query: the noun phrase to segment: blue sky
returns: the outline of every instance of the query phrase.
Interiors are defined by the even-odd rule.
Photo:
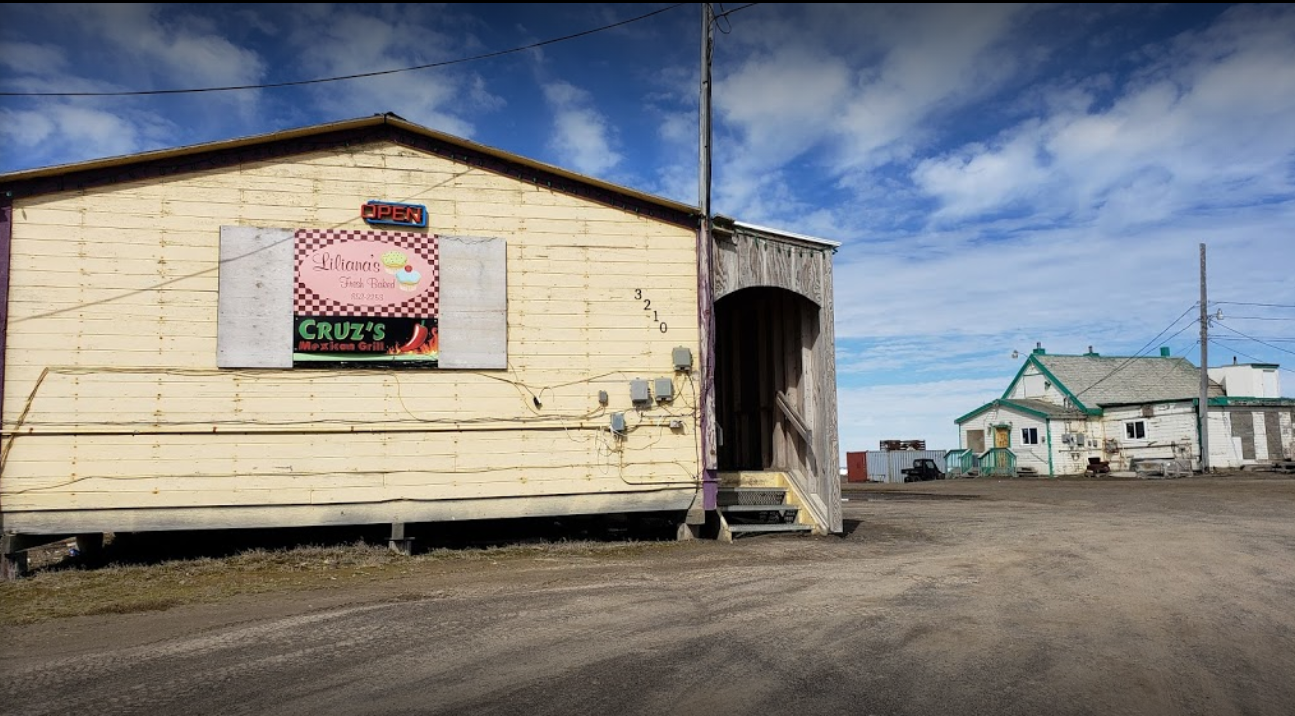
[[[719,4],[713,65],[714,211],[748,222],[843,243],[835,262],[841,451],[876,449],[879,439],[925,439],[932,448],[957,446],[954,418],[998,396],[1036,343],[1053,353],[1152,354],[1162,345],[1199,362],[1199,245],[1207,245],[1211,323],[1210,363],[1278,362],[1285,396],[1295,395],[1295,11],[1293,4]],[[201,143],[389,112],[434,129],[674,200],[697,204],[700,4],[20,4],[4,4],[0,34],[0,172]],[[427,69],[277,88],[158,94],[164,90],[281,84],[423,66]],[[80,96],[25,96],[21,93],[85,93]]]

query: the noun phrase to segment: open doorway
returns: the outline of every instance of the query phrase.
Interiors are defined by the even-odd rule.
[[[716,302],[716,412],[719,442],[716,460],[721,471],[752,470],[799,470],[807,476],[817,473],[812,434],[817,400],[813,370],[813,351],[819,337],[818,307],[804,297],[784,289],[765,287],[746,288],[724,297]]]

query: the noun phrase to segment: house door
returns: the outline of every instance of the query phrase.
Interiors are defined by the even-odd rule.
[[[967,430],[967,448],[974,454],[979,455],[985,452],[985,435],[984,430]]]
[[[1006,426],[993,426],[994,436],[994,448],[1008,448],[1010,445],[1010,428]]]

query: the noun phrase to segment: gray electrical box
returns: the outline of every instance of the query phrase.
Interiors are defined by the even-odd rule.
[[[624,414],[619,412],[611,414],[610,421],[610,428],[612,432],[619,435],[625,433],[626,425]]]
[[[648,381],[643,379],[636,379],[631,381],[630,387],[631,397],[631,401],[636,405],[650,404],[651,400]]]
[[[680,371],[691,371],[693,364],[693,359],[691,350],[687,347],[675,347],[672,351],[672,358],[675,370]]]
[[[657,378],[654,382],[654,391],[658,402],[667,402],[672,401],[674,397],[673,387],[673,382],[671,378]]]
[[[603,405],[607,405],[609,401],[609,397],[607,391],[601,390],[597,393],[599,404]]]

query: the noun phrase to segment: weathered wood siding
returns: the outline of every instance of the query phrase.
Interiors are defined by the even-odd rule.
[[[1224,408],[1212,407],[1209,413],[1210,466],[1216,470],[1263,464],[1295,457],[1295,411],[1282,407],[1229,406]]]
[[[0,497],[6,530],[94,529],[264,525],[477,517],[687,507],[700,486],[694,382],[673,370],[672,347],[698,348],[696,232],[394,145],[374,145],[15,201],[3,424],[6,434]],[[266,369],[230,370],[216,368],[220,226],[363,228],[358,206],[374,198],[426,205],[432,233],[502,238],[507,244],[507,368],[499,370]],[[674,377],[676,400],[638,412],[630,406],[630,380]],[[625,412],[630,432],[618,440],[607,431],[611,412]],[[669,428],[671,418],[683,420],[683,430]]]
[[[830,309],[832,305],[831,260],[832,252],[824,247],[809,247],[792,242],[761,238],[749,233],[737,232],[731,237],[717,242],[714,290],[716,300],[741,289],[756,286],[782,288],[806,297],[819,306]]]
[[[812,445],[808,455],[801,447],[788,442],[787,431],[770,424],[764,425],[764,432],[772,436],[765,464],[787,466],[795,462],[803,466],[801,489],[809,495],[816,518],[830,531],[842,530],[840,498],[839,453],[834,340],[834,300],[832,278],[832,250],[827,246],[774,237],[740,228],[718,240],[713,277],[715,301],[748,288],[779,288],[810,300],[813,307],[779,308],[758,326],[758,345],[779,346],[783,353],[768,360],[742,359],[746,370],[771,370],[778,374],[761,377],[759,382],[787,388],[788,399],[810,425]],[[779,411],[769,409],[766,423],[780,421]],[[729,392],[738,388],[730,381]]]
[[[1132,469],[1135,461],[1141,459],[1185,459],[1197,464],[1200,458],[1196,408],[1189,400],[1140,406],[1123,406],[1105,409],[1101,419],[1106,459],[1110,461],[1112,469]],[[1129,438],[1125,424],[1143,422],[1144,438]]]
[[[1048,421],[1033,415],[1029,415],[1000,406],[994,406],[968,420],[959,426],[961,434],[961,446],[968,446],[967,431],[982,430],[985,437],[985,449],[994,447],[994,426],[1008,426],[1010,439],[1008,447],[1016,457],[1018,469],[1022,467],[1028,467],[1037,471],[1042,475],[1054,474],[1054,467],[1049,464]],[[1023,428],[1034,428],[1037,432],[1038,444],[1023,444],[1022,432]]]

